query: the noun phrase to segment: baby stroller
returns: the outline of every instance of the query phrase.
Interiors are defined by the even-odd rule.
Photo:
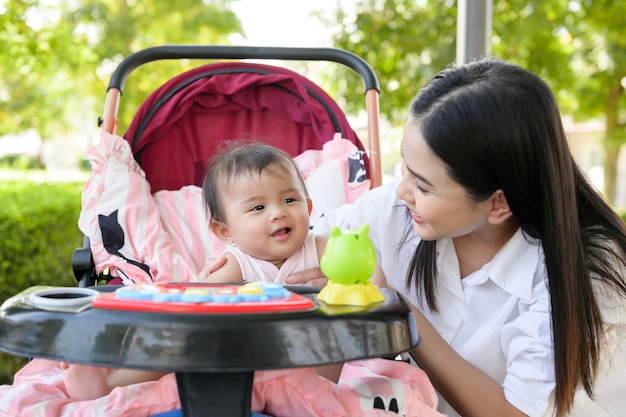
[[[85,234],[86,246],[75,251],[72,264],[80,287],[72,290],[108,292],[117,285],[92,285],[103,278],[110,284],[188,282],[199,281],[207,255],[217,254],[208,234],[206,213],[199,188],[207,161],[222,140],[239,138],[262,139],[283,149],[294,156],[310,186],[319,187],[319,194],[355,195],[381,183],[380,156],[378,144],[378,82],[370,67],[360,58],[343,50],[209,46],[164,46],[145,50],[127,57],[114,72],[109,85],[99,144],[84,153],[93,170],[85,187],[79,227]],[[333,311],[318,306],[253,314],[181,314],[177,311],[151,312],[89,307],[75,311],[50,311],[29,307],[21,294],[4,303],[0,321],[0,339],[6,352],[35,357],[16,375],[14,386],[0,386],[0,415],[56,417],[60,415],[126,417],[194,417],[199,416],[250,417],[253,409],[274,415],[299,417],[389,415],[436,416],[436,395],[424,372],[404,362],[384,360],[416,346],[419,340],[411,311],[399,295],[389,290],[383,303],[365,311],[344,310],[344,305]],[[123,137],[115,135],[117,106],[126,77],[136,68],[151,61],[182,58],[239,60],[243,59],[326,60],[349,66],[363,77],[369,122],[369,148],[367,153],[336,103],[320,88],[301,75],[279,67],[241,62],[223,62],[205,65],[179,75],[154,92],[139,109]],[[111,393],[93,400],[72,397],[60,360],[92,365],[88,379],[118,365],[172,371],[157,381],[115,388]],[[338,385],[318,375],[311,366],[346,362]],[[294,290],[291,299],[313,302],[314,295]],[[73,305],[74,292],[63,291],[61,299]],[[81,377],[78,388],[91,388],[98,384],[84,384]],[[316,193],[309,189],[314,205],[319,204]]]
[[[162,208],[174,193],[201,185],[207,161],[224,140],[242,138],[261,139],[284,150],[296,158],[311,150],[321,152],[336,137],[354,147],[357,157],[351,155],[343,163],[350,165],[346,180],[367,189],[381,184],[381,168],[378,125],[378,81],[370,66],[357,56],[344,50],[325,48],[286,48],[170,45],[146,49],[127,57],[114,72],[109,83],[104,115],[100,121],[104,140],[112,141],[91,155],[87,154],[95,174],[90,182],[102,182],[96,185],[88,183],[83,196],[83,210],[79,224],[86,235],[85,247],[77,249],[73,256],[73,268],[80,287],[90,286],[103,279],[109,283],[120,284],[159,281],[157,274],[179,281],[192,280],[199,273],[205,257],[198,248],[213,245],[204,238],[174,242],[175,253],[186,253],[184,264],[197,265],[193,271],[183,273],[171,263],[171,250],[159,257],[153,247],[163,247],[161,241],[146,239],[163,231],[138,233],[137,230],[154,229],[155,222],[150,219],[167,217],[168,208]],[[300,74],[286,68],[240,61],[246,59],[304,60],[330,61],[345,65],[357,72],[363,78],[368,119],[369,144],[367,152],[336,102],[317,85]],[[125,80],[134,69],[152,61],[182,58],[231,60],[201,66],[174,77],[154,92],[139,108],[123,138],[129,146],[115,142],[120,138],[112,136],[117,129],[116,113]],[[197,207],[196,216],[174,214],[168,217],[200,218],[200,195],[187,193],[169,206]],[[170,223],[167,234],[176,238],[207,227],[187,225],[186,230],[174,230],[177,226]],[[129,153],[133,160],[127,161],[128,169],[110,168],[115,155]],[[184,384],[194,392],[180,395],[184,406],[201,389]],[[330,185],[325,180],[320,193],[328,193],[341,184]],[[84,207],[90,205],[90,196],[97,200],[93,212]],[[119,184],[136,183],[140,185],[120,190]],[[145,225],[138,225],[133,218],[148,218]],[[97,166],[101,163],[108,166],[100,175]],[[102,213],[115,212],[115,219]],[[146,204],[154,195],[156,204]],[[316,200],[315,191],[310,189],[314,204]],[[131,213],[129,207],[141,206]]]
[[[207,161],[224,140],[245,138],[262,139],[296,157],[308,150],[321,150],[337,134],[354,145],[362,159],[349,159],[354,168],[347,181],[360,182],[367,178],[370,188],[382,183],[378,120],[378,81],[370,66],[358,56],[341,49],[170,45],[150,48],[128,56],[116,69],[109,82],[104,114],[100,122],[103,133],[115,134],[117,108],[126,78],[137,67],[153,61],[169,59],[219,59],[232,61],[207,64],[177,76],[158,89],[141,105],[123,138],[128,142],[134,160],[143,172],[152,194],[178,190],[188,185],[200,186]],[[330,61],[347,66],[363,77],[368,121],[368,146],[367,152],[339,107],[321,88],[300,74],[285,68],[240,61],[244,59],[262,59],[316,61]],[[92,285],[103,278],[110,280],[107,269],[99,271],[93,260],[93,241],[86,232],[85,245],[74,252],[72,262],[74,273],[81,287]],[[104,232],[109,236],[106,249],[145,271],[151,266],[119,250],[130,236]],[[334,186],[326,184],[318,193],[332,192]],[[93,227],[102,228],[102,221]],[[316,198],[313,192],[312,196],[315,207]]]

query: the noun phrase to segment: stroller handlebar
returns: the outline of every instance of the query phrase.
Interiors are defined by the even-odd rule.
[[[283,47],[236,46],[214,45],[165,45],[147,48],[129,55],[120,63],[111,76],[107,90],[115,88],[122,92],[125,81],[131,72],[144,64],[158,60],[177,59],[269,59],[304,61],[328,61],[342,64],[350,68],[361,76],[364,82],[365,91],[374,90],[380,93],[380,87],[378,79],[372,68],[364,59],[349,51],[337,48],[305,48]]]

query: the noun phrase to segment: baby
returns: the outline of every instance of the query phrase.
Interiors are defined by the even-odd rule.
[[[211,233],[229,245],[223,255],[225,262],[220,268],[210,273],[205,281],[215,283],[262,281],[284,283],[288,275],[295,272],[318,267],[328,238],[324,236],[317,236],[310,232],[309,221],[312,205],[303,179],[293,159],[282,150],[265,144],[235,141],[229,142],[224,150],[211,159],[203,184],[203,193],[211,218],[209,226]],[[112,369],[71,364],[64,364],[65,384],[71,398],[81,400],[97,398],[107,394],[114,388],[159,379],[167,373],[122,368]],[[338,381],[342,363],[316,367],[317,373],[334,382]],[[383,288],[386,281],[381,269],[377,267],[370,281]]]
[[[222,267],[208,276],[207,281],[215,283],[261,281],[283,283],[291,273],[318,267],[328,238],[314,235],[310,230],[309,216],[312,206],[304,181],[293,159],[283,151],[267,144],[233,142],[212,159],[203,183],[204,199],[211,216],[210,229],[212,234],[228,245],[223,255],[225,262]],[[385,280],[381,270],[377,269],[370,281],[381,287],[385,287]]]

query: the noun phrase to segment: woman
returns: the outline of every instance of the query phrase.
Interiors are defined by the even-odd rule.
[[[410,353],[420,367],[424,369],[444,400],[439,409],[451,416],[617,416],[626,405],[626,337],[626,230],[623,223],[586,179],[570,153],[556,101],[548,86],[537,76],[516,66],[492,58],[441,71],[421,90],[412,103],[402,139],[403,170],[396,191],[403,204],[380,199],[390,187],[372,191],[351,208],[327,216],[327,221],[348,227],[370,224],[380,263],[390,285],[407,294],[416,307],[417,324],[422,343]],[[304,282],[316,276],[315,271],[294,276],[290,282]],[[406,282],[398,283],[400,269],[405,269]],[[406,225],[406,216],[408,212],[414,235]],[[318,222],[315,232],[322,232],[323,224]],[[341,212],[349,219],[340,223]]]

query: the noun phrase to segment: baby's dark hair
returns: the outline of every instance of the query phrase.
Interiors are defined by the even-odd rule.
[[[244,140],[236,140],[232,141],[225,141],[219,153],[215,154],[209,161],[207,172],[204,178],[202,187],[205,204],[211,216],[211,221],[225,222],[225,214],[222,209],[220,191],[229,184],[229,182],[242,176],[257,173],[259,176],[263,172],[297,175],[307,198],[309,198],[305,183],[299,170],[292,157],[282,150],[268,144]]]

